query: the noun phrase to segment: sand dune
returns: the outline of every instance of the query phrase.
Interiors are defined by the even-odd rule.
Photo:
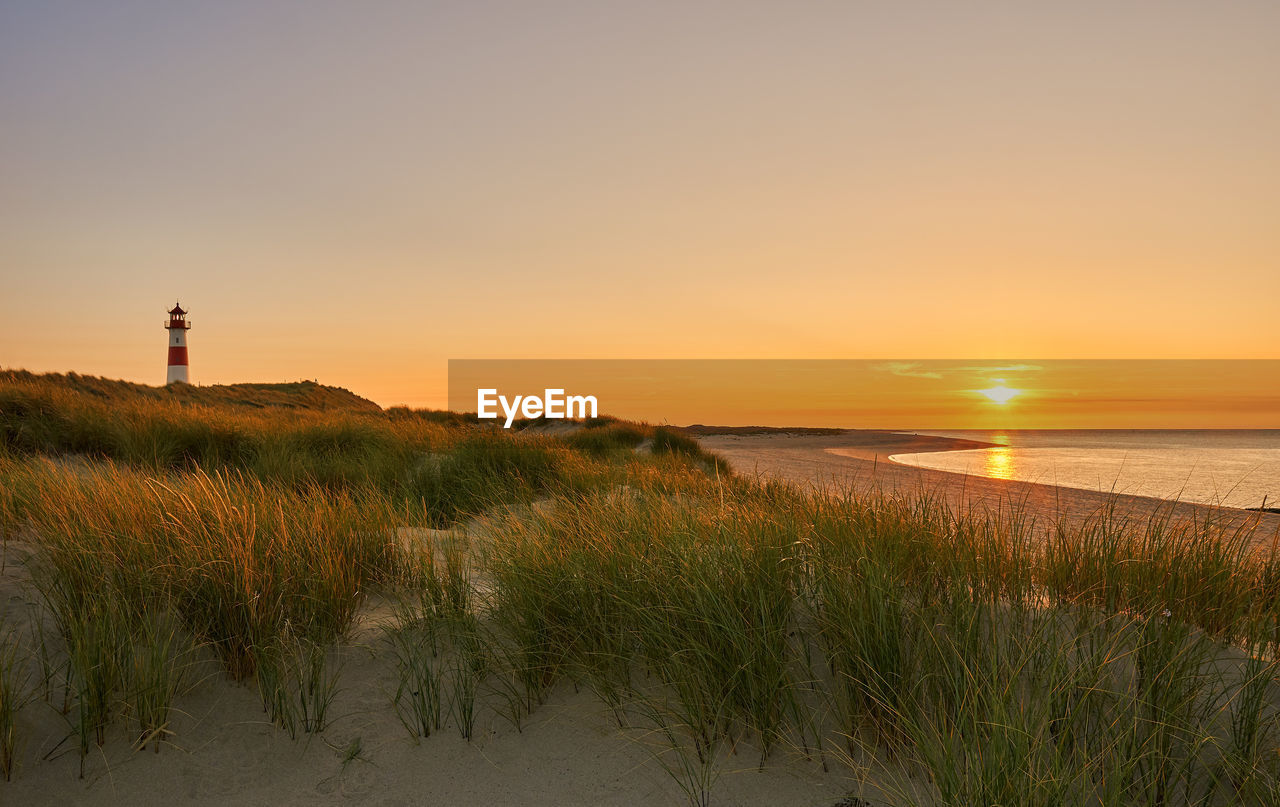
[[[68,718],[60,714],[61,690],[54,692],[53,705],[37,699],[19,714],[19,764],[13,782],[0,782],[1,805],[264,805],[477,805],[616,806],[685,804],[688,799],[657,758],[667,747],[657,734],[638,728],[621,731],[608,709],[593,693],[562,683],[519,729],[492,708],[481,710],[473,742],[463,740],[452,724],[415,745],[390,705],[398,678],[379,626],[390,610],[377,601],[367,604],[347,641],[335,651],[341,664],[340,691],[331,710],[337,716],[322,734],[291,737],[268,721],[254,686],[233,684],[210,655],[191,672],[191,690],[177,699],[171,739],[159,753],[131,749],[133,738],[122,725],[111,728],[104,746],[89,753],[84,780],[78,777],[80,763]],[[828,806],[859,787],[852,769],[836,765],[826,774],[818,762],[804,760],[798,751],[777,750],[761,772],[754,751],[724,757],[714,791],[716,804]],[[34,547],[15,539],[6,545],[0,581],[0,615],[23,635],[29,635],[35,599],[24,564]]]
[[[92,750],[82,780],[67,718],[53,705],[38,700],[21,711],[19,764],[14,782],[0,785],[0,802],[7,805],[76,804],[182,805],[187,804],[289,805],[294,804],[658,805],[686,803],[687,798],[656,756],[667,746],[640,728],[620,730],[605,706],[591,692],[561,684],[519,729],[491,707],[481,714],[475,740],[466,743],[451,726],[416,744],[399,722],[390,703],[398,677],[381,636],[380,621],[388,616],[387,604],[373,601],[366,605],[347,641],[334,651],[343,666],[333,722],[323,734],[294,739],[268,722],[254,687],[231,683],[211,657],[193,670],[191,690],[178,699],[171,740],[159,753],[133,751],[126,730],[114,727],[104,748]],[[888,461],[891,454],[978,447],[970,442],[881,432],[851,432],[837,435],[718,435],[701,437],[702,444],[723,454],[739,472],[787,479],[806,484],[843,484],[862,490],[934,491],[956,507],[1023,508],[1044,523],[1085,518],[1108,501],[1104,495],[1046,485],[999,481],[904,466]],[[750,750],[724,757],[713,793],[715,804],[829,806],[851,792],[867,795],[870,804],[884,804],[851,767],[833,763],[829,772],[796,750],[779,749],[760,771]],[[0,577],[0,615],[25,635],[32,629],[34,597],[25,563],[33,547],[22,540],[9,540]],[[1259,536],[1274,536],[1280,528],[1280,517],[1121,495],[1116,505],[1139,519],[1164,506],[1178,517],[1213,517],[1225,525],[1256,525]]]

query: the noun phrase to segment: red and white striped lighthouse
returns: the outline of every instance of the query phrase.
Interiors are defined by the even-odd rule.
[[[188,356],[186,344],[186,333],[192,325],[184,319],[187,313],[182,309],[179,304],[175,303],[175,307],[169,311],[170,319],[163,325],[168,332],[168,363],[166,384],[172,384],[176,382],[189,383],[188,362]]]

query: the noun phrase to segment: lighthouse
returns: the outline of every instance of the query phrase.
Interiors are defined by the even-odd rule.
[[[184,319],[187,313],[176,302],[174,307],[169,312],[170,318],[163,326],[168,332],[168,363],[166,384],[172,384],[177,382],[189,383],[188,358],[186,343],[186,332],[192,325]]]

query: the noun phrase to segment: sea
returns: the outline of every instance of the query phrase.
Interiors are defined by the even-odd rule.
[[[1119,493],[1241,508],[1280,507],[1280,429],[1264,430],[983,430],[923,431],[910,433],[975,440],[995,444],[994,448],[894,455],[890,459],[903,464],[988,477],[1056,485],[1094,491]]]

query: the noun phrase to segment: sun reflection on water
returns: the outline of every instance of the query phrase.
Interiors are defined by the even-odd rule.
[[[991,435],[990,442],[997,444],[997,447],[987,449],[984,458],[984,468],[982,475],[989,477],[1008,480],[1014,478],[1014,460],[1012,449],[1008,446],[1009,438],[1004,432],[997,432]]]

